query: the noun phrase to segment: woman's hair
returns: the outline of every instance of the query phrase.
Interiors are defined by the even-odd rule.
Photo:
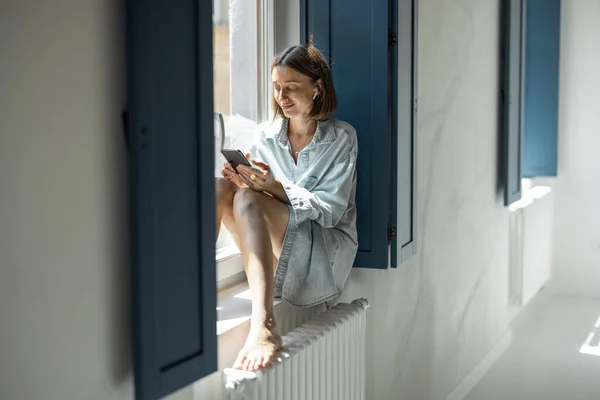
[[[282,66],[287,67],[309,77],[314,83],[321,79],[322,83],[322,90],[313,101],[313,106],[309,114],[309,119],[322,120],[331,116],[337,107],[337,100],[330,69],[328,62],[320,51],[312,45],[297,45],[289,48],[274,57],[271,68],[272,71],[275,67]],[[273,105],[275,118],[284,116],[283,111],[273,97]]]

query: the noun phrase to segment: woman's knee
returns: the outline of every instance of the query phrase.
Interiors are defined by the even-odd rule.
[[[233,206],[234,214],[243,216],[258,212],[262,212],[263,198],[266,195],[248,188],[238,190],[234,195],[233,200]]]
[[[232,206],[234,197],[237,187],[236,185],[224,178],[217,178],[215,183],[216,187],[216,200],[218,205]]]

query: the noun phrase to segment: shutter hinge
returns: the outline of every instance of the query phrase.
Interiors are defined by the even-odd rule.
[[[396,239],[396,227],[393,227],[388,225],[388,243],[390,243]]]
[[[397,36],[396,32],[390,30],[388,33],[388,49],[391,50],[392,50],[393,47],[396,46],[397,42]]]
[[[125,143],[127,149],[129,149],[130,144],[129,125],[129,117],[128,110],[124,109],[121,114],[122,130],[123,128],[123,135]]]

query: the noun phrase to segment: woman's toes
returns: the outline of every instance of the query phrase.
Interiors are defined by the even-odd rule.
[[[262,368],[267,367],[270,363],[270,357],[266,356],[265,356],[260,360],[260,365]]]
[[[245,357],[241,352],[234,363],[233,368],[236,369],[242,369],[244,361],[245,361]]]

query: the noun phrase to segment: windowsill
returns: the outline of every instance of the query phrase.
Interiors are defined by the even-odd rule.
[[[217,250],[217,284],[218,288],[217,309],[217,335],[219,336],[228,331],[238,326],[243,324],[251,318],[251,299],[249,287],[244,272],[241,255],[236,246],[228,246]],[[274,307],[277,307],[282,301],[274,301]]]
[[[218,366],[219,374],[225,368],[231,367],[237,357],[238,353],[243,347],[249,331],[251,314],[252,309],[248,285],[246,281],[244,281],[228,288],[219,290],[217,294],[217,321],[216,326],[217,342]]]
[[[544,197],[549,194],[552,190],[550,186],[535,185],[535,186],[529,184],[523,186],[524,190],[521,199],[513,203],[509,206],[509,210],[512,212],[518,211],[528,207]]]
[[[217,249],[216,253],[217,275],[217,282],[221,283],[227,280],[244,271],[242,263],[241,254],[235,245],[232,245]]]
[[[235,245],[231,245],[227,246],[217,249],[216,254],[216,259],[217,263],[221,262],[233,257],[238,256],[241,254]]]
[[[251,304],[250,290],[246,281],[245,281],[229,288],[219,291],[217,305],[217,335],[219,336],[241,325],[250,320],[252,311]],[[281,301],[274,301],[274,307],[278,307]]]
[[[217,335],[219,336],[249,320],[251,315],[251,302],[249,299],[249,288],[247,282],[244,282],[227,289],[219,291],[217,305],[217,327],[216,325]]]
[[[219,336],[224,333],[249,320],[251,315],[251,301],[249,287],[245,277],[241,254],[236,246],[232,245],[218,249],[216,253],[218,298],[217,301],[217,335]]]

